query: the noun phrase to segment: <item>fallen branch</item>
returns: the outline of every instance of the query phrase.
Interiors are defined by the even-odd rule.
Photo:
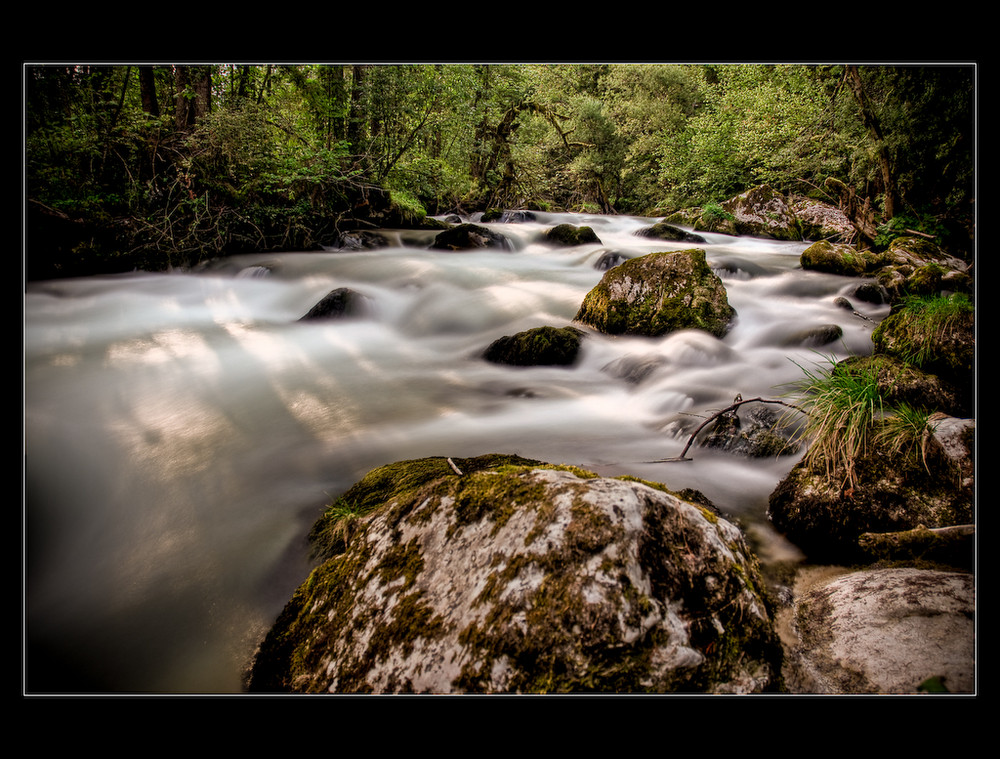
[[[957,525],[931,529],[921,525],[913,529],[886,533],[864,533],[858,539],[858,545],[872,557],[890,560],[905,560],[920,559],[942,561],[958,565],[971,564],[974,554],[975,525]]]
[[[695,429],[679,456],[644,463],[662,463],[684,461],[692,461],[686,455],[699,433],[708,425],[720,417],[737,409],[741,406],[748,403],[765,403],[782,405],[807,414],[801,407],[776,399],[755,398],[743,400],[741,395],[737,395],[733,403],[709,417]]]

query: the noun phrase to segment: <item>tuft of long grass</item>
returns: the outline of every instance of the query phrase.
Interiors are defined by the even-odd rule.
[[[878,390],[877,376],[874,371],[837,371],[835,358],[827,358],[829,368],[818,365],[814,370],[800,366],[805,377],[791,385],[790,393],[799,398],[798,405],[807,411],[802,434],[812,439],[803,461],[810,467],[824,466],[827,478],[832,479],[837,471],[845,472],[844,488],[855,485],[855,463],[872,441],[873,422],[883,416],[882,400]]]
[[[890,452],[906,456],[911,456],[920,461],[929,472],[926,457],[929,443],[937,425],[931,422],[929,412],[902,404],[892,410],[892,411],[883,421],[875,437],[881,443],[885,445]]]

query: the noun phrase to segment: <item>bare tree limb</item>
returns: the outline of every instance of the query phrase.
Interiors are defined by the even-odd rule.
[[[723,415],[735,410],[746,403],[762,403],[782,405],[807,414],[801,407],[780,400],[763,398],[743,399],[739,394],[734,402],[706,419],[702,424],[698,426],[690,436],[680,455],[676,457],[657,460],[644,463],[662,463],[684,461],[692,461],[686,455],[697,436],[705,427]]]

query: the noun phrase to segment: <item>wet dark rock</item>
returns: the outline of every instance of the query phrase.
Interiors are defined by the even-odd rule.
[[[606,271],[619,265],[630,257],[617,251],[609,251],[603,252],[594,264],[594,268],[600,271]]]
[[[825,324],[796,331],[785,338],[782,344],[788,346],[820,347],[840,340],[843,336],[843,329],[837,324]]]
[[[799,447],[787,430],[783,430],[779,424],[780,416],[771,409],[758,404],[747,404],[739,409],[723,414],[715,421],[706,437],[701,443],[702,447],[716,449],[751,458],[769,458],[796,453]]]
[[[536,216],[533,212],[525,210],[501,210],[493,209],[483,213],[481,220],[484,223],[521,223],[536,221]]]
[[[338,288],[333,290],[315,305],[298,321],[306,321],[363,316],[368,312],[367,299],[359,293],[348,288]]]
[[[549,326],[545,326],[524,331],[511,336],[504,336],[493,342],[484,352],[483,357],[493,363],[521,366],[538,366],[543,365],[570,366],[577,361],[583,335],[582,331],[573,327],[558,328]]]
[[[383,234],[376,232],[364,230],[359,230],[345,233],[340,236],[337,242],[337,247],[342,250],[369,250],[385,248],[390,244],[388,238]]]
[[[507,250],[511,249],[510,243],[505,236],[495,231],[479,225],[468,223],[463,223],[437,234],[431,245],[431,249],[448,250],[464,250],[482,248],[499,248]]]
[[[639,384],[657,369],[667,363],[667,358],[657,355],[650,356],[624,356],[603,367],[603,371],[613,376],[632,384]]]
[[[662,221],[649,227],[645,227],[639,230],[635,233],[637,236],[656,239],[680,242],[705,243],[705,238],[700,235],[687,231],[668,223]]]
[[[588,226],[576,226],[569,224],[560,224],[544,232],[544,240],[550,244],[569,247],[601,242],[592,228]]]
[[[865,281],[859,283],[850,289],[849,296],[866,303],[877,305],[881,305],[887,303],[889,299],[888,293],[883,286],[876,281]]]

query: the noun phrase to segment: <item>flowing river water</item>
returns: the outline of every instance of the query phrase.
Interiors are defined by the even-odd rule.
[[[870,330],[888,308],[851,300],[864,319],[834,303],[858,281],[800,269],[799,254],[809,245],[715,234],[703,244],[669,243],[634,236],[656,219],[540,213],[531,223],[490,225],[510,239],[511,250],[430,251],[431,232],[389,232],[390,245],[376,250],[247,255],[213,262],[193,272],[145,273],[28,283],[24,300],[25,604],[27,692],[236,693],[255,646],[310,569],[305,536],[326,505],[374,467],[406,458],[507,453],[580,466],[604,475],[632,475],[702,492],[749,531],[763,558],[796,554],[766,523],[767,497],[798,458],[752,459],[695,447],[688,462],[650,463],[680,454],[692,426],[737,396],[778,398],[808,369],[842,356],[871,352]],[[612,337],[588,332],[576,366],[523,368],[488,364],[479,355],[496,338],[537,326],[570,324],[585,295],[604,275],[596,263],[610,250],[627,256],[694,247],[704,248],[739,317],[724,340],[691,330],[658,338]],[[366,296],[367,312],[354,320],[298,321],[318,300],[337,287],[349,287]],[[562,222],[591,226],[602,242],[560,249],[538,242],[540,232]],[[844,338],[819,348],[787,344],[803,328],[839,324]]]

